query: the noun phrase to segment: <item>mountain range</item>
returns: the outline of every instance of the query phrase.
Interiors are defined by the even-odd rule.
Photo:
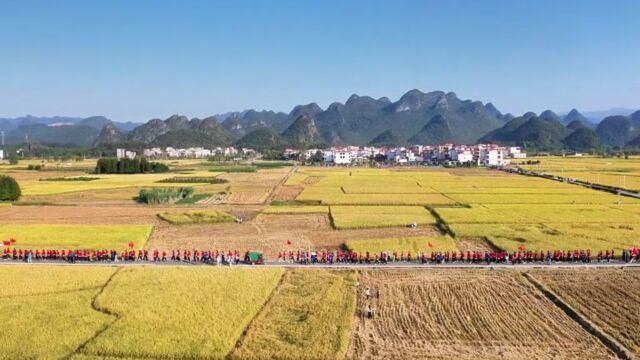
[[[434,91],[425,93],[415,89],[406,93],[394,102],[385,97],[376,99],[368,96],[351,95],[344,103],[336,102],[323,109],[315,103],[295,106],[289,113],[251,110],[221,114],[203,119],[174,115],[166,119],[153,119],[141,125],[114,122],[103,117],[79,118],[49,118],[39,121],[31,117],[0,123],[8,132],[6,138],[7,142],[23,142],[26,134],[31,142],[83,145],[114,146],[121,143],[130,146],[171,146],[178,147],[201,146],[209,147],[233,145],[262,149],[282,148],[286,146],[305,148],[332,145],[368,145],[387,146],[420,144],[492,142],[520,146],[534,150],[550,150],[567,149],[583,151],[605,147],[635,146],[640,143],[640,111],[625,116],[619,115],[607,117],[597,125],[587,116],[574,109],[561,117],[549,109],[539,114],[531,112],[518,116],[504,114],[491,103],[461,99],[453,92]]]

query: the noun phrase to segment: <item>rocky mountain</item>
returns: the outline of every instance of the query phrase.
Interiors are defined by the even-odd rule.
[[[324,142],[319,133],[314,120],[312,117],[304,112],[280,135],[286,142],[292,146],[300,148],[317,147],[321,146]]]
[[[364,145],[369,144],[388,145],[491,142],[522,145],[529,149],[549,150],[572,146],[577,149],[596,144],[596,140],[607,146],[633,145],[640,134],[640,112],[622,116],[610,116],[600,123],[595,132],[597,140],[587,129],[595,127],[588,116],[574,109],[562,117],[549,109],[538,115],[529,112],[517,117],[503,113],[491,103],[459,99],[455,93],[438,91],[424,92],[414,89],[404,94],[395,102],[385,97],[377,98],[353,94],[344,103],[334,102],[324,110],[316,103],[295,106],[289,113],[251,110],[221,114],[203,119],[174,115],[166,119],[153,119],[132,129],[130,123],[118,123],[101,116],[86,118],[48,118],[26,117],[18,119],[0,119],[0,130],[7,129],[7,142],[23,142],[27,134],[31,142],[74,145],[124,143],[145,146],[205,146],[209,147],[230,145],[234,143],[257,148],[292,146],[299,147],[310,147],[322,144],[333,145]]]
[[[610,146],[616,147],[620,147],[625,145],[631,141],[637,136],[640,135],[640,111],[639,111],[628,116],[610,116],[606,118],[597,126],[596,131],[603,143]]]
[[[571,131],[561,124],[558,118],[551,113],[544,112],[545,117],[537,116],[533,113],[527,113],[520,117],[515,118],[506,124],[501,128],[488,133],[479,140],[481,142],[491,142],[523,146],[530,149],[559,149],[563,147],[562,141]]]
[[[571,133],[562,140],[562,143],[566,149],[568,149],[582,152],[600,148],[601,144],[600,140],[596,132],[592,129],[585,126],[581,126],[583,127],[578,127]],[[575,120],[571,123],[578,122],[580,120]]]
[[[235,142],[235,145],[239,147],[252,148],[259,151],[267,149],[279,149],[285,147],[285,142],[280,135],[271,129],[266,127],[261,127],[246,134],[241,138]]]
[[[413,144],[423,144],[427,145],[449,143],[454,142],[454,136],[448,120],[442,115],[438,114],[433,117],[418,133],[410,138],[409,142]]]
[[[371,140],[367,145],[374,146],[393,146],[406,145],[407,143],[406,139],[403,138],[392,130],[389,129],[384,131]]]
[[[585,125],[589,123],[589,120],[582,114],[576,109],[574,108],[568,113],[564,117],[561,122],[566,125],[571,123],[575,121],[578,121]]]
[[[449,128],[451,141],[459,143],[473,143],[483,134],[504,125],[501,114],[493,105],[487,106],[478,101],[461,100],[452,92],[446,93],[439,91],[424,93],[415,89],[406,93],[395,103],[386,98],[375,99],[367,96],[352,95],[345,103],[333,103],[324,111],[316,115],[316,123],[320,132],[327,141],[333,144],[365,144],[384,131],[390,129],[403,138],[409,138],[421,131],[434,116],[439,115],[445,119]]]
[[[125,141],[125,137],[121,131],[112,123],[106,123],[94,141],[94,146],[104,145],[108,144],[119,143]]]
[[[42,124],[32,124],[28,125],[21,125],[5,134],[5,142],[8,144],[16,144],[28,142],[31,143],[52,144],[72,146],[91,146],[94,140],[98,135],[101,130],[85,125],[63,125],[53,126]]]
[[[127,136],[128,141],[147,145],[164,147],[168,146],[179,147],[206,146],[210,147],[231,145],[234,139],[233,135],[228,132],[214,117],[210,117],[203,119],[194,118],[190,120],[186,116],[174,115],[164,120],[158,119],[154,119],[132,130]]]
[[[74,117],[62,117],[58,116],[54,117],[39,117],[28,115],[27,116],[14,118],[0,118],[0,131],[4,131],[7,133],[21,126],[38,125],[38,124],[52,126],[50,127],[79,125],[92,127],[98,130],[102,129],[107,122],[111,122],[122,131],[129,131],[140,124],[129,122],[115,122],[103,116],[94,116],[86,118]]]

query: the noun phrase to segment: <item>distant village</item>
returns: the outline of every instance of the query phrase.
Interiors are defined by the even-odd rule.
[[[285,159],[309,162],[320,162],[333,165],[356,165],[370,162],[372,160],[397,164],[418,164],[423,163],[447,165],[507,166],[512,159],[523,159],[528,155],[519,147],[515,146],[507,147],[494,144],[461,145],[455,144],[442,144],[440,145],[418,145],[407,147],[338,146],[334,146],[327,149],[298,149],[288,148],[284,150],[282,154]],[[206,149],[201,147],[181,148],[166,147],[145,149],[143,155],[149,158],[208,158],[216,156],[238,159],[257,156],[257,151],[248,148],[220,147],[212,149]],[[117,149],[117,158],[136,158],[136,152],[123,149]]]

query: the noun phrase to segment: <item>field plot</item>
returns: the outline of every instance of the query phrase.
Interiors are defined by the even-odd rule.
[[[232,354],[231,359],[338,359],[343,357],[347,349],[352,319],[356,301],[355,290],[355,273],[348,271],[304,270],[299,269],[286,272],[281,283],[263,310],[251,324],[246,335]]]
[[[425,358],[452,358],[463,359],[496,358],[510,359],[585,358],[615,358],[604,346],[549,301],[539,295],[533,287],[517,272],[488,270],[466,271],[372,271],[363,272],[359,279],[361,284],[381,293],[380,298],[369,301],[376,310],[376,318],[365,319],[364,312],[367,301],[363,295],[358,296],[357,315],[347,356],[352,359]]]
[[[329,214],[329,206],[283,206],[277,205],[279,206],[270,206],[266,208],[263,212],[265,214],[299,214],[312,213]]]
[[[170,268],[126,268],[118,273],[96,300],[96,306],[118,316],[118,320],[81,350],[86,354],[100,356],[159,358],[219,359],[224,357],[230,352],[245,328],[263,305],[277,284],[282,274],[282,269]]]
[[[529,159],[540,161],[540,164],[533,165],[519,164],[523,168],[530,170],[579,180],[609,186],[625,188],[631,190],[640,191],[640,157],[636,156],[632,156],[627,159],[621,158],[574,157],[538,157]]]
[[[555,223],[546,223],[544,224],[454,224],[449,227],[459,237],[486,237],[495,247],[511,251],[517,251],[518,247],[524,245],[527,250],[591,250],[592,252],[612,250],[616,250],[619,255],[624,250],[639,245],[640,229],[639,225],[611,224],[601,224],[581,223],[577,224]]]
[[[116,269],[106,267],[78,268],[51,266],[28,267],[24,266],[2,266],[3,285],[0,289],[0,319],[3,334],[0,338],[0,359],[52,359],[63,358],[68,355],[102,328],[114,320],[112,316],[96,311],[91,306],[92,299]]]
[[[640,200],[629,198],[622,199],[618,196],[602,192],[596,193],[590,193],[574,194],[570,193],[558,194],[449,194],[450,197],[460,203],[473,204],[526,204],[530,205],[543,204],[615,204],[621,201],[628,203],[640,203]]]
[[[628,349],[636,356],[640,356],[640,297],[640,270],[632,269],[583,269],[579,270],[535,270],[531,274],[552,290],[576,310],[598,326]]]
[[[400,227],[334,230],[326,214],[262,214],[250,221],[246,221],[241,224],[232,223],[216,224],[201,224],[178,227],[161,224],[155,226],[151,239],[147,242],[146,249],[219,249],[258,250],[264,252],[267,258],[273,260],[277,258],[277,252],[311,248],[315,249],[338,250],[342,248],[345,241],[356,239],[373,239],[424,236],[437,236],[441,234],[434,226],[418,226],[418,228]],[[291,242],[290,246],[287,241]]]
[[[415,256],[419,253],[442,252],[451,251],[458,251],[458,248],[452,238],[447,236],[440,236],[438,237],[411,237],[395,238],[373,239],[368,239],[348,240],[345,244],[348,249],[360,253],[370,252],[378,254],[385,251],[390,252],[396,252],[399,254],[402,252],[408,252]]]
[[[9,225],[0,226],[0,239],[7,239],[12,238],[16,239],[16,247],[24,249],[76,249],[89,250],[112,249],[127,249],[130,242],[135,243],[135,249],[143,248],[152,230],[151,225],[77,225],[45,224]]]
[[[188,172],[183,174],[174,174],[170,173],[152,174],[108,175],[90,175],[100,179],[91,181],[46,181],[47,176],[39,180],[25,181],[20,182],[22,190],[24,196],[34,196],[51,195],[72,192],[76,192],[134,187],[174,187],[185,186],[183,184],[158,183],[158,181],[175,177],[211,177],[213,173],[203,172]],[[196,186],[205,184],[207,183],[193,183],[188,186]]]
[[[335,228],[340,229],[349,229],[379,227],[402,226],[407,226],[413,223],[420,225],[434,225],[436,221],[429,211],[422,207],[418,206],[331,206],[330,212]]]

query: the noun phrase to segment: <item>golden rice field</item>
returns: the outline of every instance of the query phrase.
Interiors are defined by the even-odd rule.
[[[0,288],[0,320],[3,334],[0,338],[0,359],[60,359],[72,353],[98,331],[112,322],[113,318],[109,315],[92,309],[91,304],[92,300],[116,270],[108,267],[93,267],[89,270],[84,268],[49,266],[35,267],[13,266],[2,266],[3,284]]]
[[[287,272],[264,309],[250,325],[245,335],[232,355],[231,359],[342,359],[348,347],[351,324],[356,301],[355,292],[355,273],[350,271],[335,271],[299,269]]]
[[[25,249],[70,249],[94,250],[109,249],[122,250],[127,249],[130,242],[134,242],[134,249],[142,249],[150,235],[152,229],[152,225],[137,225],[123,224],[117,225],[39,224],[27,224],[13,225],[9,224],[0,226],[0,239],[8,239],[12,238],[16,240],[15,247]]]
[[[33,196],[50,195],[71,192],[89,191],[96,190],[114,189],[130,187],[174,187],[185,186],[185,184],[179,184],[157,183],[161,180],[174,177],[210,177],[218,174],[205,171],[194,171],[177,174],[173,173],[147,174],[113,175],[90,175],[100,179],[89,181],[42,181],[38,179],[33,179],[19,182],[24,196]],[[197,186],[206,184],[193,183],[187,186]]]
[[[432,225],[437,222],[431,213],[426,208],[418,206],[330,206],[330,215],[333,221],[333,224],[336,229],[351,229],[381,227],[402,226],[407,226],[413,223],[420,225]]]
[[[64,358],[73,354],[84,355],[89,358],[115,357],[120,358],[181,358],[216,359],[223,358],[232,350],[245,328],[256,315],[278,283],[283,269],[177,268],[173,267],[159,268],[142,267],[138,268],[35,266],[2,266],[5,287],[0,296],[3,302],[0,312],[3,334],[0,338],[0,359],[49,358]]]
[[[145,266],[127,267],[100,266],[0,265],[4,283],[0,290],[0,322],[3,334],[0,338],[0,359],[263,359],[326,359],[451,358],[474,359],[482,358],[533,359],[562,358],[614,358],[607,348],[532,286],[519,271],[500,269],[473,270],[433,269],[429,271],[376,269],[357,273],[353,270]],[[638,271],[631,269],[532,270],[531,275],[555,292],[580,313],[637,355],[640,342],[637,329]],[[365,307],[370,304],[376,309],[375,319],[366,319]],[[371,288],[372,298],[365,297],[364,288]]]
[[[410,253],[415,256],[419,253],[458,251],[458,248],[452,238],[448,236],[433,237],[423,236],[417,237],[390,238],[376,239],[365,239],[349,240],[344,243],[349,250],[361,253],[369,252],[374,253],[380,253],[386,251],[391,253],[396,252],[400,254],[401,252]]]
[[[119,319],[82,349],[82,353],[99,356],[158,358],[224,358],[233,348],[245,328],[265,303],[282,275],[283,269],[175,268],[127,268],[121,270],[96,299],[96,307],[114,315]]]
[[[512,250],[524,243],[536,249],[559,248],[624,249],[631,245],[638,245],[638,233],[634,225],[640,222],[640,200],[593,190],[579,186],[540,178],[528,177],[481,169],[433,170],[429,169],[407,171],[392,169],[330,169],[302,168],[294,176],[314,176],[319,180],[305,187],[295,200],[310,204],[329,205],[331,218],[336,229],[350,229],[409,225],[418,215],[417,223],[423,225],[436,223],[430,214],[426,215],[420,208],[429,207],[460,237],[486,237],[498,247]],[[616,160],[617,168],[624,162],[632,170],[640,159]],[[537,230],[541,225],[556,229],[559,234],[552,235]],[[408,205],[412,205],[415,212],[407,213]],[[603,166],[603,160],[598,160],[594,166]]]
[[[277,206],[270,206],[264,209],[263,212],[265,214],[299,214],[318,213],[322,213],[329,214],[329,206],[312,206],[314,205],[306,206],[295,206],[279,205]]]
[[[543,251],[554,250],[591,250],[592,252],[614,250],[620,255],[623,250],[627,250],[635,246],[640,246],[640,227],[637,223],[632,225],[616,224],[601,224],[579,223],[572,224],[562,223],[530,223],[526,224],[453,224],[449,226],[457,237],[486,237],[495,247],[515,252],[523,244],[527,250]]]
[[[635,191],[640,191],[640,156],[631,156],[627,159],[621,158],[605,158],[599,157],[585,156],[583,157],[538,157],[530,159],[540,161],[540,164],[532,165],[520,164],[519,166],[528,170],[550,174],[608,186],[619,187]]]

